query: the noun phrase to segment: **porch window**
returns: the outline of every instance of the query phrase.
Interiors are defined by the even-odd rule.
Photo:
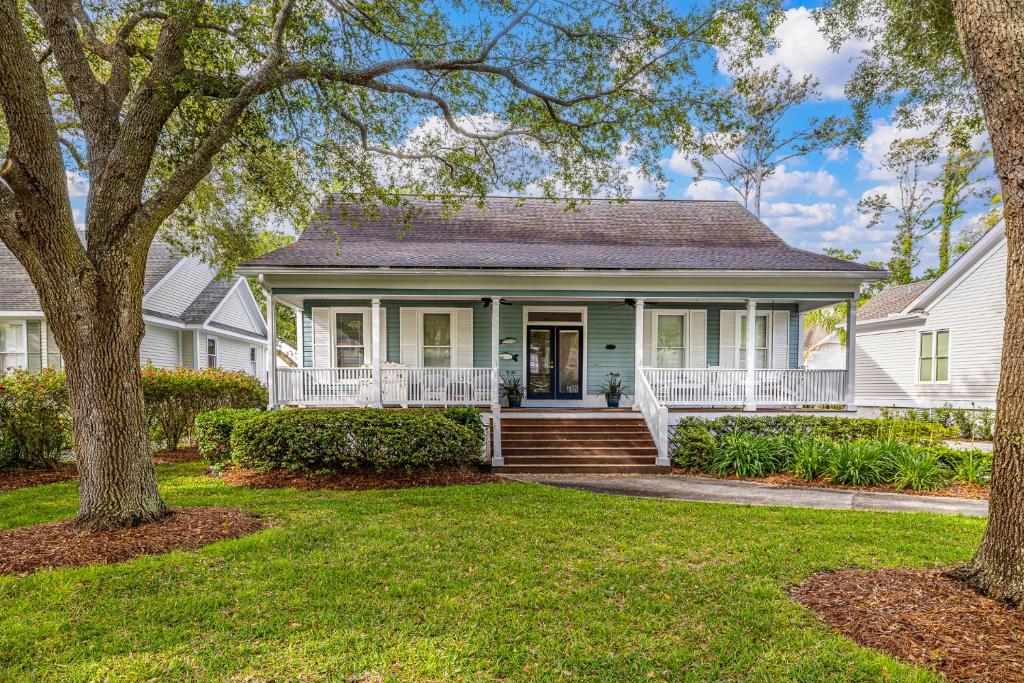
[[[768,319],[767,315],[756,314],[755,319],[755,368],[768,368]],[[747,331],[748,319],[747,315],[740,315],[740,321],[739,368],[746,368],[747,348]]]
[[[919,349],[918,376],[920,382],[946,382],[949,378],[949,330],[940,330],[933,332],[921,332],[919,339]]]
[[[422,317],[422,342],[423,366],[427,368],[442,367],[451,367],[452,351],[452,316],[448,313],[424,313]]]
[[[365,354],[365,334],[364,315],[360,312],[338,312],[336,316],[335,342],[336,346],[336,367],[360,367],[364,364]]]
[[[686,368],[686,333],[685,316],[677,314],[656,315],[657,324],[656,341],[656,367],[663,368]]]
[[[218,367],[218,341],[216,337],[208,336],[207,339],[207,367],[212,368]]]
[[[7,322],[0,324],[0,355],[3,363],[2,367],[4,372],[11,368],[19,368],[23,369],[27,367],[26,328],[24,322]]]

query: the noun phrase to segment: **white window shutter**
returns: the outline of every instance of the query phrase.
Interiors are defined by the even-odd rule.
[[[387,313],[386,308],[381,307],[379,311],[380,319],[380,325],[379,342],[381,350],[380,353],[380,358],[382,363],[387,362],[388,358],[387,357],[388,348],[387,343]]]
[[[401,350],[400,360],[403,365],[414,367],[420,366],[420,347],[419,312],[417,308],[402,307],[400,311],[400,346]]]
[[[789,311],[783,310],[774,310],[772,316],[772,347],[771,351],[772,357],[771,367],[776,368],[789,368]]]
[[[739,366],[737,357],[738,311],[728,310],[722,310],[720,314],[719,361],[719,366],[725,368],[735,368]]]
[[[687,341],[688,347],[688,368],[705,368],[707,364],[706,352],[707,314],[706,310],[689,310],[687,314],[688,337]]]
[[[452,363],[452,367],[465,368],[473,368],[473,308],[459,308],[454,311],[455,333],[455,351]]]
[[[652,310],[645,308],[644,312],[643,333],[644,338],[643,363],[644,367],[657,367],[655,353],[656,347],[654,323],[653,325],[654,316]]]
[[[331,326],[332,320],[331,309],[326,307],[314,307],[312,311],[313,343],[313,367],[318,368],[328,368],[333,366],[331,343]]]

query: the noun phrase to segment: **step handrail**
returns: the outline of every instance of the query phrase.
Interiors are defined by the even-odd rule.
[[[647,376],[647,368],[641,367],[638,373],[635,402],[645,420],[657,447],[658,453],[657,465],[669,466],[668,439],[668,408],[659,402],[649,383]]]

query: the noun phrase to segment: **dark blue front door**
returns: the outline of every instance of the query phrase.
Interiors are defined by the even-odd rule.
[[[527,398],[542,400],[581,400],[583,396],[582,385],[582,374],[584,358],[582,326],[566,325],[530,325],[527,329]]]

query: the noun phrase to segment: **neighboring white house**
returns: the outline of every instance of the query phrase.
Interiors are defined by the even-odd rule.
[[[198,259],[178,255],[165,242],[155,241],[150,251],[144,281],[143,313],[146,329],[140,352],[140,363],[163,367],[205,368],[211,366],[248,373],[266,381],[266,325],[247,281],[241,277],[217,279],[215,270]],[[9,250],[0,243],[0,367],[37,370],[43,367],[60,367],[62,363],[60,352],[42,311],[38,296],[25,270]]]
[[[935,280],[886,289],[862,306],[857,316],[856,339],[856,403],[862,407],[940,407],[946,405],[968,408],[994,408],[999,375],[1005,307],[1006,243],[1003,226],[996,226],[945,273]]]

